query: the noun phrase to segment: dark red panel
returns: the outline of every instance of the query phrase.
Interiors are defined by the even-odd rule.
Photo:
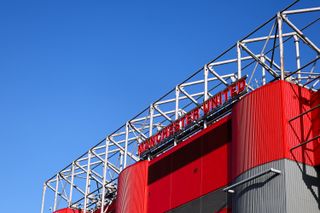
[[[148,212],[161,213],[171,208],[171,200],[172,196],[171,194],[172,190],[171,185],[171,164],[172,160],[171,155],[154,164],[149,166],[148,195]]]
[[[183,147],[178,151],[173,154],[172,158],[171,189],[172,187],[171,196],[172,196],[171,203],[172,207],[178,206],[188,201],[201,196],[201,184],[202,186],[201,177],[201,156],[202,158],[201,148],[200,144],[204,142],[202,137],[196,141],[188,146]]]
[[[221,123],[216,128],[212,129],[210,134],[206,134],[204,137],[204,143],[202,143],[201,174],[201,196],[210,192],[228,184],[230,177],[228,168],[230,163],[229,160],[229,156],[231,140],[231,120],[227,120],[229,122]]]
[[[176,147],[159,157],[150,162],[149,171],[149,178],[148,183],[149,187],[148,208],[148,212],[162,212],[167,211],[217,189],[227,184],[228,180],[228,149],[231,138],[231,121],[229,116],[190,138]]]
[[[116,212],[119,213],[128,213],[126,212],[135,213],[141,213],[146,212],[147,198],[147,189],[148,165],[148,161],[141,161],[128,167],[120,173],[118,180],[118,189],[117,193]]]

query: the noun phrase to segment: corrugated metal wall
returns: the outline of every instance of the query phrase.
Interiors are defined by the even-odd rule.
[[[304,115],[290,122],[290,118],[291,119],[312,108],[311,97],[311,92],[304,88],[285,82],[283,82],[282,85],[283,113],[284,121],[284,127],[283,131],[285,132],[284,136],[285,152],[285,157],[294,160],[310,165],[314,165],[316,164],[314,156],[314,143],[312,142],[308,143],[306,146],[302,146],[291,151],[290,150],[291,148],[304,142],[314,137],[314,135],[312,120],[312,114],[310,113]]]
[[[119,213],[142,213],[146,212],[147,200],[147,188],[148,166],[148,161],[141,161],[128,167],[124,170],[121,173],[118,180],[118,189],[117,193],[116,212]]]
[[[234,188],[235,192],[234,194],[229,194],[232,200],[232,212],[235,213],[282,213],[287,212],[285,202],[286,197],[285,192],[285,174],[283,174],[276,176],[272,174],[268,174],[261,177]],[[235,183],[253,176],[268,169],[273,168],[280,170],[284,172],[285,168],[285,164],[284,160],[280,160],[261,165],[253,168],[245,172],[239,176],[235,179]]]
[[[232,114],[232,177],[233,179],[244,172],[259,165],[275,160],[283,158],[284,154],[283,140],[284,136],[283,127],[283,109],[281,95],[282,97],[280,80],[260,88],[249,94],[237,103],[233,109]]]
[[[272,173],[253,180],[235,188],[235,194],[229,194],[232,200],[232,212],[239,213],[252,213],[261,212],[280,213],[284,212],[293,213],[302,213],[300,212],[316,213],[320,212],[319,198],[320,182],[320,168],[311,166],[286,159],[275,161],[258,166],[247,171],[236,178],[235,182],[239,182],[268,169],[273,168],[277,169],[281,171],[281,175],[272,175]]]
[[[315,167],[309,166],[304,164],[289,160],[285,160],[285,177],[286,189],[285,193],[286,195],[286,200],[287,212],[298,213],[302,212],[313,213],[320,213],[320,167]]]
[[[311,116],[312,114],[313,135],[315,136],[320,135],[320,108],[318,107],[318,108],[313,111],[312,110]],[[314,153],[315,163],[316,165],[320,165],[320,139],[313,141],[314,145]],[[316,107],[319,106],[320,104],[320,91],[311,95],[311,105],[312,107]]]
[[[316,136],[319,131],[319,127],[312,120],[312,114],[309,113],[299,118],[289,122],[290,119],[310,109],[314,105],[311,101],[311,92],[306,89],[284,81],[276,81],[258,89],[249,94],[237,103],[233,109],[232,114],[232,177],[233,179],[247,170],[272,161],[287,158],[310,165],[317,165],[320,161],[317,157],[319,152],[319,141],[312,142],[306,145],[290,151],[291,148]],[[319,121],[319,117],[314,119]]]

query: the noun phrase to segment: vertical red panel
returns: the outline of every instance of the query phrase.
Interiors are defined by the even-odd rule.
[[[228,118],[228,120],[223,121],[216,126],[210,130],[210,134],[206,134],[204,137],[204,142],[202,143],[201,172],[202,175],[201,180],[201,194],[203,195],[213,191],[223,186],[227,185],[230,177],[229,174],[229,152],[231,140],[231,133],[232,135],[231,126],[231,119]]]
[[[141,213],[146,212],[147,198],[147,189],[148,165],[148,161],[141,161],[128,167],[120,173],[118,180],[118,189],[117,193],[116,212],[119,213],[128,213],[126,212],[135,213]]]
[[[230,117],[226,117],[218,122],[197,134],[150,162],[148,188],[149,193],[148,200],[148,212],[156,213],[164,212],[196,199],[203,195],[213,191],[228,184],[228,148],[231,141],[231,122]]]
[[[312,107],[316,108],[315,110],[311,112],[312,125],[313,127],[312,129],[314,137],[319,136],[320,134],[320,108],[318,107],[320,104],[320,92],[316,92],[318,93],[313,93],[311,96],[311,107],[314,108]],[[314,157],[315,165],[320,165],[320,139],[318,138],[317,140],[313,141]]]
[[[201,143],[203,143],[203,139],[202,137],[191,143],[187,146],[183,147],[173,154],[172,163],[172,175],[171,173],[172,185],[171,183],[172,193],[171,206],[174,207],[178,206],[184,203],[200,196],[201,194]]]
[[[314,133],[312,127],[312,113],[305,114],[291,121],[290,120],[295,117],[306,111],[310,110],[312,106],[311,99],[311,92],[308,90],[299,86],[285,82],[283,82],[282,87],[283,98],[284,114],[284,128],[285,136],[284,138],[286,159],[287,158],[298,161],[306,164],[313,165],[315,164],[314,157],[313,143],[309,143],[305,146],[302,146],[291,151],[290,151],[292,147],[296,146],[314,137]]]
[[[232,169],[232,177],[234,178],[245,171],[256,166],[275,160],[286,158],[314,166],[318,161],[316,157],[319,149],[318,141],[315,141],[299,148],[290,151],[293,147],[302,143],[316,136],[317,132],[318,118],[312,118],[318,116],[317,112],[313,115],[309,113],[294,120],[290,121],[294,117],[310,109],[319,99],[313,98],[317,101],[311,101],[311,95],[315,95],[311,91],[285,81],[276,81],[260,88],[247,95],[234,106],[232,113]]]
[[[164,157],[160,160],[156,159],[151,161],[149,166],[148,189],[148,212],[159,213],[165,212],[166,210],[170,209],[171,205],[171,168],[172,156],[171,155]]]
[[[281,96],[281,81],[276,81],[258,89],[249,94],[237,103],[234,107],[232,113],[232,166],[232,177],[234,178],[243,172],[258,165],[277,159],[283,158],[284,154],[283,143],[283,108]]]

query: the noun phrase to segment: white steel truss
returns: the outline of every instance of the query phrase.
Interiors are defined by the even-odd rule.
[[[199,70],[133,118],[129,120],[121,127],[109,135],[88,151],[49,179],[44,183],[41,209],[41,213],[47,212],[46,203],[50,200],[50,210],[55,211],[60,208],[67,207],[82,209],[84,213],[101,207],[101,213],[106,212],[105,208],[117,195],[117,179],[120,172],[128,166],[140,160],[137,151],[138,145],[197,106],[199,106],[215,94],[242,77],[247,76],[247,87],[249,92],[272,81],[279,80],[286,80],[312,90],[319,91],[320,72],[317,64],[320,54],[320,24],[320,7],[313,7],[305,9],[292,9],[293,4],[260,26],[248,35],[210,62],[206,64]]]

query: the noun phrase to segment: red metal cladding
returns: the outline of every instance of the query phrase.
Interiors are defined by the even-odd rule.
[[[128,167],[120,173],[118,180],[118,189],[117,194],[116,211],[118,213],[142,213],[146,212],[147,198],[147,189],[148,165],[148,161],[141,161]]]
[[[314,137],[319,136],[320,134],[320,107],[318,107],[320,104],[320,92],[316,92],[318,93],[313,93],[311,97],[311,107],[316,109],[311,112],[311,116],[313,128],[312,129]],[[315,165],[320,165],[320,138],[318,138],[318,139],[312,142],[313,143],[314,155]]]
[[[283,131],[282,114],[281,87],[280,81],[271,83],[254,91],[246,96],[235,105],[232,112],[232,177],[234,178],[249,169],[258,165],[274,160],[283,158],[284,149],[283,146]]]
[[[251,168],[272,161],[287,158],[311,165],[315,165],[317,152],[315,152],[315,144],[317,141],[291,151],[291,148],[315,136],[316,131],[314,126],[316,122],[312,120],[312,113],[309,113],[299,118],[289,122],[290,119],[308,110],[312,107],[311,98],[312,92],[306,89],[284,81],[276,81],[258,89],[249,94],[237,103],[234,107],[232,113],[232,177],[234,178]]]
[[[218,189],[228,184],[233,178],[254,167],[276,160],[286,158],[307,164],[316,165],[320,163],[320,150],[319,140],[315,140],[307,145],[290,151],[293,147],[318,135],[320,131],[320,108],[291,121],[294,117],[316,106],[320,103],[319,93],[315,93],[284,81],[276,81],[254,91],[243,98],[233,108],[232,115],[222,119],[206,129],[196,134],[165,153],[149,162],[145,161],[137,163],[125,169],[119,176],[119,184],[116,208],[116,212],[146,212],[159,213],[171,210]],[[230,209],[222,209],[226,212],[230,212]]]
[[[285,157],[300,162],[310,165],[316,165],[315,156],[315,152],[317,148],[315,146],[317,142],[316,140],[306,144],[305,146],[301,146],[295,149],[291,150],[292,148],[313,138],[316,136],[315,127],[315,123],[317,119],[313,119],[312,116],[316,111],[312,112],[303,115],[300,114],[309,110],[313,107],[312,98],[313,92],[301,87],[289,83],[283,82],[282,85],[283,113],[284,133]],[[302,116],[297,117],[298,115]],[[293,120],[293,118],[297,118]]]
[[[229,116],[195,135],[166,153],[150,162],[148,184],[149,191],[148,196],[148,211],[153,213],[164,212],[177,207],[228,184],[228,160],[229,144],[231,140],[231,121]]]
[[[81,213],[84,211],[75,209],[67,208],[63,208],[65,209],[61,209],[54,212],[55,213]]]

